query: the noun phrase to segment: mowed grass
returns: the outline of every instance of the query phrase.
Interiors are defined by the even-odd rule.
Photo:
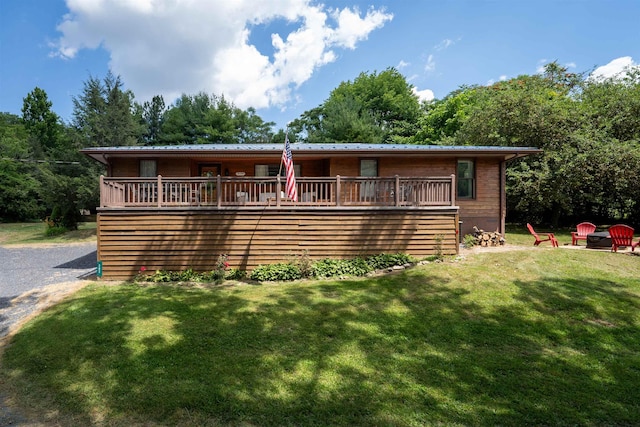
[[[114,285],[94,284],[27,324],[5,349],[0,377],[5,393],[42,421],[62,425],[213,425],[274,426],[377,425],[400,426],[444,425],[638,425],[640,419],[640,257],[604,251],[553,249],[549,247],[507,252],[487,251],[461,259],[424,265],[393,275],[350,280],[262,284],[234,284],[216,287]]]
[[[526,224],[507,224],[506,229],[505,237],[507,244],[532,246],[535,240],[526,227]],[[540,226],[534,225],[534,229],[539,235],[541,239],[546,239],[546,233],[553,233],[558,241],[560,246],[571,246],[572,242],[572,237],[571,232],[577,230],[574,228],[559,228],[553,229]],[[609,225],[598,225],[596,231],[606,231],[609,227]],[[539,244],[542,247],[552,246],[549,241],[545,241]],[[586,240],[578,240],[578,246],[586,246]]]
[[[0,245],[25,244],[60,243],[83,242],[96,241],[96,222],[86,222],[78,224],[78,230],[74,230],[63,234],[49,237],[45,235],[47,225],[43,222],[35,222],[31,223],[0,223]]]

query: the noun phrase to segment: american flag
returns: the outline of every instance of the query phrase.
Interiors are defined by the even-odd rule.
[[[294,168],[290,144],[288,138],[288,134],[285,137],[285,144],[282,156],[282,160],[285,166],[286,178],[286,194],[288,198],[292,200],[297,202],[297,189],[295,177]]]

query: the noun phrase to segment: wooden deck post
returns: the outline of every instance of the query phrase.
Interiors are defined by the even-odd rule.
[[[279,175],[277,175],[276,179],[277,183],[276,188],[276,206],[279,207],[281,206],[281,176]]]
[[[456,193],[457,191],[455,179],[456,178],[455,174],[451,174],[451,206],[455,206],[456,201]]]
[[[106,194],[107,192],[104,186],[104,176],[100,175],[99,181],[100,191],[100,207],[106,207],[106,201],[105,199],[107,195]]]
[[[395,175],[395,193],[394,191],[395,199],[395,205],[396,207],[400,205],[400,180],[399,175]]]
[[[341,186],[340,175],[336,175],[336,206],[340,206],[341,204]]]
[[[162,206],[163,195],[162,180],[162,176],[158,174],[157,179],[157,206],[160,207]]]
[[[219,173],[216,178],[216,199],[217,207],[220,208],[222,204],[222,191],[221,180],[221,176]]]

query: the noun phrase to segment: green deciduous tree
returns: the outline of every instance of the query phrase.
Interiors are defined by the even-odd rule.
[[[28,134],[20,117],[5,113],[0,113],[0,221],[23,221],[41,218],[44,210],[39,202],[38,192],[40,184],[35,178],[36,163],[31,156]]]
[[[9,194],[23,203],[24,209],[8,204],[16,216],[25,217],[24,210],[32,214],[47,215],[51,220],[50,225],[61,226],[68,229],[76,229],[80,218],[80,210],[95,207],[97,199],[97,178],[96,167],[77,151],[87,142],[82,137],[82,132],[92,133],[87,127],[72,129],[65,126],[51,109],[52,105],[43,89],[37,88],[24,99],[22,122],[32,149],[28,153],[22,152],[20,161],[24,164],[22,168],[26,173],[20,175],[14,174],[10,178],[22,180],[23,186],[16,186],[19,190]],[[103,119],[104,128],[111,128],[110,132],[117,132],[121,127],[122,117],[115,114],[110,115],[107,107],[102,118],[94,116],[86,123],[96,123]],[[116,80],[107,80],[104,102],[94,99],[96,105],[114,105],[120,103]],[[88,83],[87,88],[95,89],[96,80]],[[7,167],[7,171],[21,171],[19,169]],[[20,141],[16,140],[12,146],[17,148]]]
[[[635,110],[638,85],[627,80],[600,82],[593,82],[578,74],[570,73],[556,63],[550,63],[540,75],[522,76],[484,88],[477,89],[474,105],[455,134],[454,141],[458,144],[514,146],[532,146],[544,149],[542,154],[511,163],[507,170],[507,192],[510,220],[539,221],[554,225],[575,223],[586,219],[605,221],[613,219],[628,220],[638,208],[637,195],[638,187],[632,177],[640,162],[637,140],[636,120],[630,118]],[[615,103],[615,111],[609,111]]]
[[[413,88],[397,70],[390,68],[380,73],[362,73],[353,81],[344,82],[332,91],[328,99],[320,106],[306,112],[298,119],[292,122],[291,129],[308,142],[354,142],[377,143],[400,143],[413,142],[417,127],[418,119],[422,113],[417,96],[413,92]]]
[[[309,142],[321,142],[325,141],[346,142],[356,142],[379,143],[384,142],[386,134],[381,126],[379,126],[372,112],[367,110],[361,101],[351,94],[346,93],[336,95],[323,104],[323,113],[322,132],[316,135],[312,134],[309,135]]]
[[[415,138],[415,143],[428,144],[441,144],[446,141],[450,142],[466,121],[477,103],[478,93],[482,89],[477,87],[463,87],[451,93],[441,100],[437,100],[424,104],[425,114],[419,117],[418,124],[418,129]]]
[[[39,179],[44,183],[41,189],[41,197],[48,207],[49,217],[49,225],[72,230],[76,230],[81,219],[80,210],[97,206],[98,177],[94,174],[88,174],[89,169],[79,164],[54,164],[40,167]]]
[[[602,130],[611,137],[621,141],[640,140],[640,69],[630,69],[624,77],[601,79],[587,79],[584,83],[579,98],[584,107],[585,117],[585,124],[590,124],[594,129]]]

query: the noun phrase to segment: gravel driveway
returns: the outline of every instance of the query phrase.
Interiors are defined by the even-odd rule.
[[[70,284],[94,277],[96,268],[96,242],[77,244],[8,246],[0,247],[0,340],[5,337],[16,324],[33,313],[36,309],[37,303],[47,291],[56,285]]]

